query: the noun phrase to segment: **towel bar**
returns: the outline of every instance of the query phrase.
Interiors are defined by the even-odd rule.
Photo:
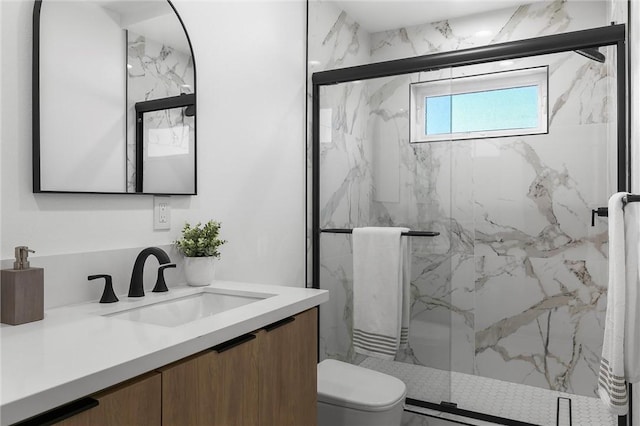
[[[430,231],[409,231],[407,232],[402,232],[401,235],[406,236],[415,236],[432,237],[440,235],[440,232]],[[353,229],[320,229],[319,232],[324,233],[335,233],[348,234],[352,234]]]
[[[640,195],[630,194],[626,195],[628,196],[623,197],[623,204],[631,203],[632,202],[636,202],[640,201]]]

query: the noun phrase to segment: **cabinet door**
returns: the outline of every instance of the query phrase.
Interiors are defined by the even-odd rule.
[[[260,396],[260,424],[266,426],[281,426],[316,425],[317,418],[317,309],[315,308],[264,328],[260,333],[261,373]]]
[[[62,426],[106,426],[139,425],[159,426],[161,422],[161,378],[160,374],[153,372],[112,387],[92,396],[98,401],[99,405],[55,424]]]
[[[163,426],[174,425],[179,426],[232,425],[245,426],[258,425],[258,364],[257,341],[254,334],[249,334],[161,369],[162,377],[162,410]]]

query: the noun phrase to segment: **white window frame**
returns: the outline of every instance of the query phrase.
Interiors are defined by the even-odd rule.
[[[543,134],[548,133],[548,66],[505,71],[439,80],[418,82],[410,84],[410,142],[413,143],[498,137]],[[498,130],[449,133],[430,135],[425,135],[425,98],[432,97],[461,94],[502,89],[516,88],[525,86],[536,86],[538,90],[539,110],[537,127],[533,128],[506,129]]]

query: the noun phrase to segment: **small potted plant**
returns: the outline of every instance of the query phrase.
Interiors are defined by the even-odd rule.
[[[194,286],[202,286],[209,285],[214,280],[215,272],[214,259],[221,257],[218,248],[227,242],[219,237],[221,223],[211,220],[203,226],[199,223],[193,227],[187,222],[184,226],[182,232],[182,238],[175,242],[176,247],[185,257],[184,267],[187,284]]]

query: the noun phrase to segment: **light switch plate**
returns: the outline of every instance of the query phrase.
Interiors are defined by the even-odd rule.
[[[170,197],[166,196],[154,196],[154,230],[169,230],[171,226],[171,214]]]

